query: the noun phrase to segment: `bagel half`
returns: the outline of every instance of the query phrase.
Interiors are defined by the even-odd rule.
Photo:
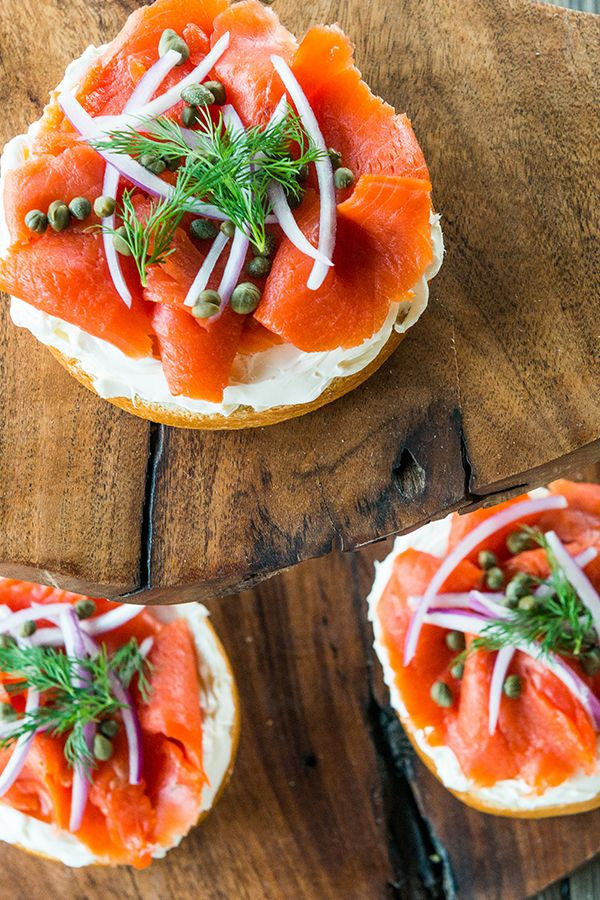
[[[540,818],[565,815],[588,811],[600,807],[600,740],[597,746],[597,767],[592,775],[578,773],[538,795],[521,779],[502,780],[490,787],[483,788],[475,784],[462,770],[454,752],[447,746],[433,746],[429,741],[425,729],[416,728],[407,712],[397,685],[394,671],[384,637],[383,628],[377,613],[378,604],[392,573],[393,562],[396,556],[411,547],[441,557],[446,550],[450,526],[450,516],[443,520],[430,523],[410,534],[398,537],[390,554],[376,566],[375,579],[367,599],[369,614],[374,634],[374,648],[383,669],[384,680],[389,690],[391,703],[416,753],[425,765],[447,790],[468,806],[485,813],[514,818]]]
[[[239,741],[240,727],[239,698],[231,666],[226,653],[208,618],[208,612],[199,602],[172,606],[145,608],[161,620],[167,622],[177,618],[185,618],[190,628],[196,649],[201,690],[199,701],[203,714],[203,761],[208,780],[204,787],[196,825],[203,821],[219,799],[232,774]],[[109,861],[96,856],[73,834],[0,803],[0,839],[36,856],[74,867],[93,865],[115,865]],[[169,846],[158,847],[153,854],[154,859],[161,859],[187,835],[182,834]]]

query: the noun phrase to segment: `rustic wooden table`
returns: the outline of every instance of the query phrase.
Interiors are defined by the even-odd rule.
[[[600,813],[541,823],[513,823],[467,811],[438,786],[411,754],[390,711],[371,643],[364,600],[372,575],[372,561],[388,552],[387,541],[348,555],[338,550],[411,525],[448,506],[460,505],[515,482],[514,453],[525,482],[541,480],[540,460],[548,469],[598,452],[597,381],[592,371],[594,347],[581,342],[578,320],[581,297],[569,295],[551,256],[563,252],[552,236],[537,261],[519,257],[508,282],[499,268],[490,276],[481,225],[460,223],[461,199],[452,194],[451,176],[481,152],[492,160],[497,149],[491,136],[452,156],[432,110],[449,99],[442,76],[420,96],[410,78],[420,50],[430,59],[435,44],[424,50],[407,10],[427,8],[437,27],[454,17],[472,23],[463,36],[481,47],[493,39],[507,59],[514,50],[507,27],[526,6],[523,0],[393,4],[390,33],[410,49],[380,68],[373,51],[385,32],[377,11],[391,4],[377,0],[369,4],[314,3],[309,16],[328,21],[340,16],[359,44],[359,63],[381,91],[412,111],[446,203],[448,240],[454,256],[428,317],[395,364],[364,390],[361,403],[372,408],[391,377],[399,378],[394,411],[357,424],[348,403],[338,410],[350,444],[327,461],[316,449],[329,413],[305,422],[306,455],[301,465],[270,465],[261,482],[254,455],[264,442],[267,458],[282,456],[294,428],[221,440],[149,428],[86,395],[27,337],[2,324],[3,431],[0,440],[0,559],[80,580],[112,584],[117,591],[135,590],[154,569],[155,585],[181,582],[199,547],[185,540],[185,521],[212,521],[205,560],[219,586],[219,541],[230,550],[249,524],[218,508],[220,492],[231,489],[231,464],[262,485],[260,497],[243,483],[235,497],[242,510],[259,509],[252,522],[253,545],[246,571],[253,574],[329,550],[336,533],[338,549],[246,592],[210,602],[214,620],[233,659],[242,694],[243,728],[239,759],[232,783],[213,815],[172,854],[146,872],[89,870],[72,872],[1,846],[0,897],[22,900],[44,896],[156,900],[296,898],[485,898],[516,900],[535,893],[596,853],[600,838]],[[45,0],[43,18],[36,2],[5,0],[0,6],[0,54],[6,77],[0,87],[6,134],[34,117],[49,85],[57,81],[64,64],[88,39],[112,32],[134,0]],[[531,6],[521,42],[530,47],[534,19],[546,37],[561,36],[554,48],[561,75],[572,85],[570,67],[598,48],[576,18],[544,18]],[[545,373],[537,364],[534,318],[514,312],[519,297],[534,303],[537,284],[557,329],[545,328],[543,342],[578,361],[572,378],[557,351]],[[594,864],[543,894],[545,900],[600,897],[600,868]],[[385,478],[362,508],[343,487],[385,461]],[[507,301],[506,318],[517,314],[519,345],[502,346],[504,317],[488,328],[487,306],[494,297]],[[321,499],[298,533],[293,496],[307,482]],[[148,447],[158,500],[153,512],[143,501]],[[307,8],[281,3],[283,16],[299,29],[309,21]],[[28,420],[5,386],[19,381],[28,392]],[[563,221],[544,193],[536,214]],[[464,107],[450,104],[458,147]],[[583,310],[591,334],[597,334],[597,307]],[[213,487],[203,504],[194,493],[196,479]],[[142,551],[139,522],[156,537]],[[509,408],[524,426],[507,433]],[[459,453],[466,434],[469,466],[466,471]],[[540,176],[534,161],[519,184]],[[239,578],[240,556],[235,557],[228,578]],[[579,241],[578,211],[568,226]],[[387,482],[394,465],[399,475],[395,487]],[[503,229],[519,228],[515,212]],[[498,222],[489,226],[509,246]],[[495,359],[493,370],[481,366],[486,357]],[[471,330],[485,335],[479,349]],[[508,393],[496,393],[497,384],[512,386]],[[436,350],[439,366],[426,368]],[[516,69],[525,58],[517,47]],[[14,505],[16,484],[23,503]]]

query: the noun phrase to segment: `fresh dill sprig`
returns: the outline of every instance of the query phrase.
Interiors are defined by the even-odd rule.
[[[470,649],[496,650],[506,646],[514,646],[521,642],[538,643],[541,656],[554,652],[573,658],[580,658],[596,644],[598,637],[595,633],[591,613],[578,597],[577,593],[558,564],[542,532],[522,525],[521,530],[526,531],[545,552],[550,566],[550,576],[547,581],[548,591],[537,598],[539,602],[530,609],[515,608],[509,618],[492,620],[471,644]]]
[[[0,739],[0,747],[7,748],[20,737],[43,729],[53,736],[65,736],[64,753],[69,766],[81,764],[89,771],[94,765],[94,759],[87,745],[84,734],[85,726],[117,713],[123,706],[114,696],[111,684],[111,675],[116,675],[126,687],[137,674],[139,688],[143,699],[147,701],[150,689],[147,674],[151,664],[141,656],[136,639],[132,639],[110,655],[102,644],[98,656],[75,659],[54,648],[9,643],[0,647],[0,671],[14,680],[3,684],[9,695],[19,694],[31,688],[40,692],[41,706],[16,718],[10,734]],[[89,675],[89,682],[82,686],[80,679],[82,671]]]
[[[207,108],[201,108],[199,126],[191,135],[170,118],[162,117],[141,125],[145,130],[141,132],[130,127],[111,131],[105,139],[92,142],[96,148],[139,158],[147,155],[168,162],[180,161],[173,198],[153,204],[152,214],[144,223],[137,220],[130,195],[125,193],[121,211],[125,233],[120,232],[135,259],[144,285],[148,265],[163,262],[172,251],[171,243],[177,226],[193,200],[209,203],[216,207],[240,229],[244,229],[259,252],[264,252],[266,245],[265,223],[271,211],[267,188],[272,181],[279,183],[289,197],[297,200],[302,196],[300,177],[306,166],[319,160],[324,154],[308,137],[298,116],[290,108],[283,119],[264,128],[256,126],[240,132],[226,124],[221,114],[214,122]]]

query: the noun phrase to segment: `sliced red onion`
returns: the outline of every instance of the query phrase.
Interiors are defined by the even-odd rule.
[[[538,656],[534,656],[535,650],[535,645],[527,649],[519,644],[518,648],[524,652],[528,652],[555,674],[582,704],[588,713],[596,729],[600,731],[600,701],[584,681],[557,655],[549,653],[549,659]]]
[[[518,520],[552,509],[566,508],[567,500],[559,495],[552,495],[538,499],[528,499],[505,508],[482,522],[462,539],[443,561],[428,587],[412,619],[407,632],[404,653],[404,665],[408,664],[415,654],[419,635],[427,609],[444,583],[460,563],[464,559],[480,544],[497,531]]]
[[[193,306],[200,293],[205,289],[213,270],[229,239],[227,235],[222,232],[219,232],[212,244],[210,249],[202,263],[197,275],[192,284],[184,301],[184,305],[189,306]]]
[[[145,659],[154,645],[154,638],[151,636],[147,636],[139,645],[139,653],[141,657]]]
[[[149,101],[152,97],[168,73],[177,65],[181,58],[181,54],[174,50],[170,50],[143,75],[124,108],[125,113],[134,111],[138,106]],[[112,234],[107,230],[103,230],[103,243],[108,266],[115,288],[127,306],[131,307],[132,297],[122,271],[119,256],[116,250]],[[111,165],[107,163],[102,190],[102,194],[116,200],[120,175],[118,171]],[[115,213],[103,220],[106,229],[114,230],[115,226]]]
[[[567,550],[554,531],[550,531],[544,536],[558,564],[562,569],[566,577],[577,593],[581,601],[590,612],[596,633],[600,638],[600,597],[589,579]]]
[[[123,604],[117,608],[113,608],[107,612],[92,618],[87,619],[81,622],[80,626],[81,630],[89,635],[94,636],[100,635],[117,628],[135,618],[143,612],[144,607],[131,604]]]
[[[489,624],[489,619],[475,613],[469,612],[463,609],[447,609],[433,608],[425,615],[425,624],[437,625],[444,628],[469,634],[479,635],[483,628]]]
[[[113,693],[118,702],[122,704],[121,712],[128,744],[129,770],[129,783],[133,785],[139,784],[141,777],[143,766],[141,731],[139,722],[130,693],[121,683],[117,677],[111,673],[110,680]]]
[[[46,627],[37,630],[29,639],[32,645],[36,646],[59,647],[64,647],[64,636],[60,628],[52,627]]]
[[[436,595],[436,608],[463,608],[468,609],[472,608],[473,598],[473,591],[467,592],[445,593]],[[497,602],[504,598],[504,594],[500,592],[493,592],[482,595],[488,600]],[[408,596],[408,606],[412,608],[417,607],[422,600],[423,595]],[[485,615],[489,615],[489,610],[486,608]]]
[[[146,169],[130,156],[96,148],[96,151],[108,164],[112,166],[125,178],[148,193],[161,198],[170,198],[175,188]],[[63,112],[73,126],[82,136],[86,141],[95,142],[108,136],[99,130],[93,119],[83,108],[72,94],[66,92],[59,95],[58,102]],[[227,218],[222,212],[212,205],[203,203],[196,199],[190,199],[186,205],[186,210],[208,217],[223,220]]]
[[[496,601],[492,597],[503,597],[503,594],[496,595],[486,594],[480,591],[474,590],[470,592],[472,608],[485,615],[497,618],[511,618],[511,610]],[[438,601],[436,597],[436,606]]]
[[[74,833],[78,831],[82,823],[90,787],[85,764],[75,763],[73,774],[72,791],[69,830]],[[83,636],[78,618],[72,606],[60,616],[59,623],[63,633],[65,642],[65,651],[68,657],[75,660],[87,658],[87,653]],[[84,687],[90,683],[92,677],[82,666],[76,665],[74,669],[73,682],[76,687]],[[83,728],[83,737],[91,755],[96,731],[96,724],[88,723]]]
[[[283,84],[294,103],[307,133],[316,147],[322,151],[322,156],[315,162],[319,187],[320,203],[319,252],[331,263],[335,246],[336,226],[336,197],[333,168],[324,139],[313,111],[298,81],[287,63],[280,56],[272,55],[271,61]],[[320,260],[316,260],[306,286],[311,290],[316,290],[321,286],[329,271],[329,266]]]
[[[27,756],[36,732],[21,735],[17,740],[12,753],[4,769],[0,775],[0,797],[4,795],[12,786],[18,777],[26,761]],[[25,711],[28,713],[34,713],[39,706],[40,696],[38,691],[31,688],[28,690]]]
[[[597,548],[593,547],[588,547],[573,558],[575,562],[580,568],[584,568],[597,557],[598,553]]]
[[[495,662],[490,683],[489,708],[489,732],[492,736],[495,732],[499,715],[503,686],[506,674],[515,653],[515,648],[511,646],[505,646],[498,651]]]
[[[219,313],[215,316],[211,317],[208,321],[214,321],[222,312],[230,298],[233,291],[237,284],[244,265],[245,260],[249,245],[249,239],[245,233],[241,230],[236,228],[232,242],[230,254],[222,276],[218,291],[221,298],[221,307]]]

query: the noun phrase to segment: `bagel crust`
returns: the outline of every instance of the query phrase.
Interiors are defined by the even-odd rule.
[[[204,619],[203,625],[210,631],[213,642],[231,680],[231,696],[234,706],[234,720],[231,732],[230,754],[227,767],[213,798],[209,808],[200,812],[194,826],[185,834],[181,835],[181,839],[185,838],[192,830],[203,822],[213,809],[221,797],[231,778],[234,769],[239,743],[241,724],[241,720],[239,694],[229,658],[217,633],[208,618]],[[16,842],[10,845],[15,848],[23,851],[32,856],[53,862],[62,862],[61,859],[48,853],[36,850]],[[101,859],[96,859],[87,865],[110,867],[118,865]],[[0,817],[2,814],[2,808],[0,804]]]
[[[135,403],[125,397],[104,398],[114,405],[141,418],[171,426],[201,430],[231,430],[264,426],[279,423],[308,413],[334,401],[353,390],[378,370],[400,344],[405,334],[393,330],[387,342],[380,351],[377,357],[360,371],[346,377],[338,377],[314,400],[308,403],[275,407],[259,412],[247,406],[240,407],[227,416],[218,414],[209,416],[180,408],[174,409],[162,404],[146,402],[138,399]],[[83,369],[78,361],[69,358],[52,346],[47,346],[51,353],[71,375],[91,392],[96,393],[91,376]]]

